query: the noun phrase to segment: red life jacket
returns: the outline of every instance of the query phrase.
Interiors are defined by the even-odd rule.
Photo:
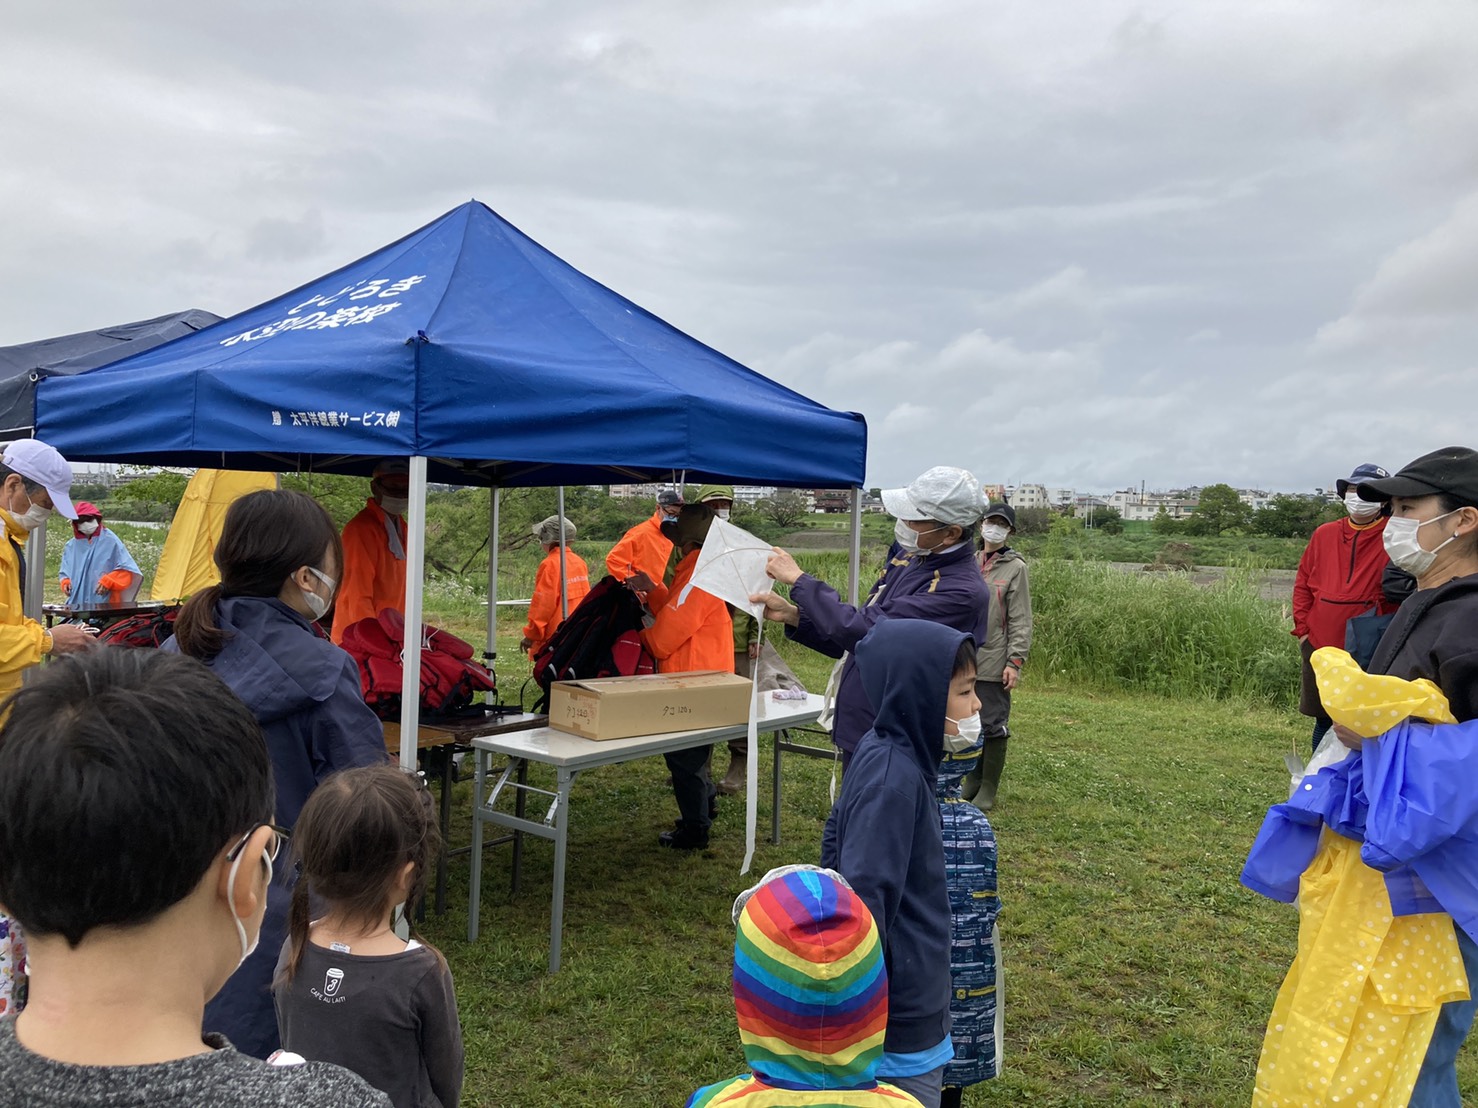
[[[400,611],[385,607],[377,617],[361,619],[346,628],[341,646],[354,658],[359,670],[365,702],[383,719],[395,719],[400,713],[403,670],[404,618]],[[496,691],[494,676],[474,659],[472,645],[448,632],[423,623],[421,641],[420,707],[430,714],[445,714],[470,705],[476,691]]]

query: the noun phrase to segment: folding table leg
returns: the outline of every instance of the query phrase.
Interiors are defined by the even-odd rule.
[[[482,814],[488,753],[477,748],[474,752],[474,793],[469,896],[468,941],[475,941],[478,937],[480,918],[480,893],[483,859],[483,821]]]
[[[569,804],[571,787],[575,774],[565,767],[557,767],[557,792],[554,812],[555,848],[549,972],[553,974],[559,971],[562,940],[562,921],[569,821]]]
[[[440,800],[440,826],[442,843],[437,862],[435,901],[435,910],[438,915],[444,914],[446,907],[448,848],[452,807],[452,774],[453,766],[452,749],[449,745],[436,748],[436,755],[440,760],[441,795]]]
[[[772,826],[771,843],[778,845],[780,841],[782,778],[782,745],[788,737],[788,731],[782,730],[775,733],[773,737],[772,818]]]
[[[524,836],[522,831],[515,829],[513,833],[513,849],[511,879],[511,892],[516,895],[520,883]],[[527,782],[527,761],[521,758],[518,763],[517,780],[517,787],[515,791],[515,814],[520,820],[526,817],[526,792],[524,788]]]

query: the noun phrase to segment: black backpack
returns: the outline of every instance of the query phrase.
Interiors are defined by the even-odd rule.
[[[547,711],[551,683],[555,681],[613,676],[655,672],[655,661],[640,641],[644,611],[640,600],[616,578],[607,576],[596,584],[559,627],[534,660],[532,675],[542,690],[534,711]]]

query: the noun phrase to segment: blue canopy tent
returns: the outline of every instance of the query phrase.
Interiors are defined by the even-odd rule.
[[[579,272],[474,200],[377,252],[257,307],[168,344],[81,375],[41,380],[36,397],[36,433],[74,460],[367,474],[381,456],[410,457],[406,622],[420,625],[426,480],[504,487],[655,480],[674,476],[793,487],[861,487],[865,468],[866,428],[862,416],[828,409],[755,373],[676,329]],[[406,658],[401,761],[414,764],[419,658]],[[854,495],[854,568],[857,501]]]

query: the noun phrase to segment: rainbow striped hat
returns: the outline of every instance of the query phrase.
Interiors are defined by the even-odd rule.
[[[773,871],[736,907],[737,921],[733,993],[745,1056],[755,1074],[765,1083],[801,1089],[853,1089],[873,1087],[882,1053],[888,1013],[886,971],[877,929],[868,908],[836,872],[803,865]]]

